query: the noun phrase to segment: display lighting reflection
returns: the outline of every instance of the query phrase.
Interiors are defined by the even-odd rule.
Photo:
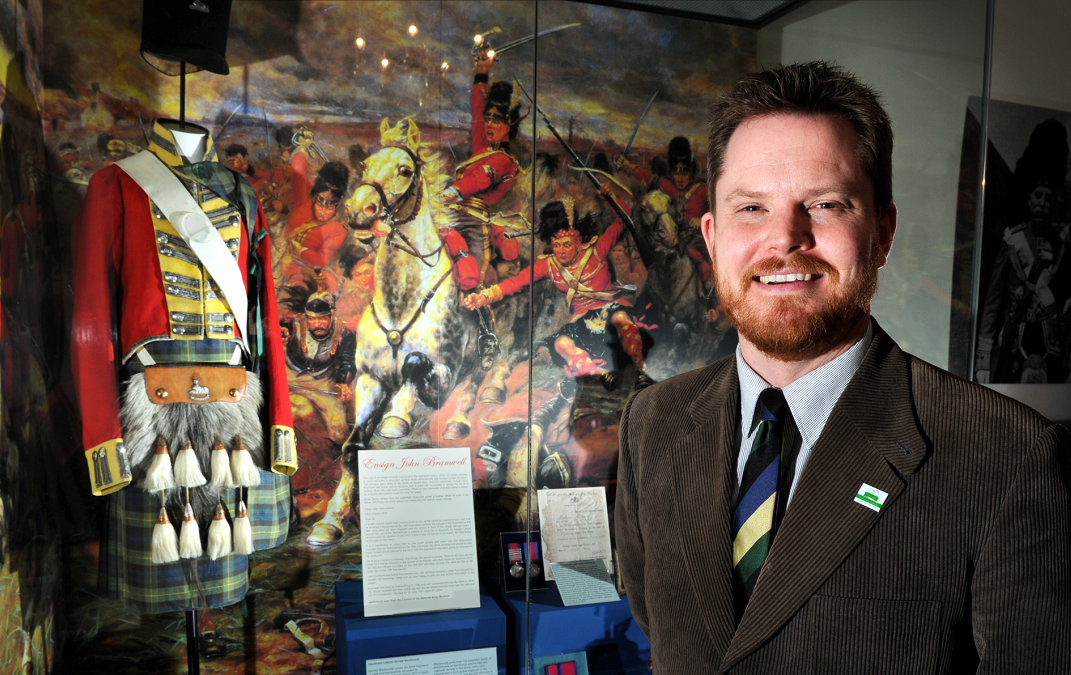
[[[384,69],[385,68],[389,66],[389,60],[385,58],[381,60],[381,64]]]
[[[414,25],[410,25],[408,29],[408,31],[411,36],[415,36],[418,32],[418,28]]]
[[[355,41],[356,46],[362,50],[365,46],[365,41],[362,37],[357,37]]]

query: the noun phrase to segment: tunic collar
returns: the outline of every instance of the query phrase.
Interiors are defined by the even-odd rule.
[[[168,166],[173,168],[177,168],[190,165],[190,161],[181,155],[171,130],[162,124],[159,120],[154,120],[153,127],[148,150]],[[205,129],[197,125],[188,124],[195,130],[204,130],[206,137],[206,147],[203,161],[217,162],[217,157],[211,134]]]

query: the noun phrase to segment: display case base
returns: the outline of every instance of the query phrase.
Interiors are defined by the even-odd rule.
[[[548,588],[531,592],[531,657],[536,657],[583,651],[587,654],[588,668],[590,675],[647,675],[651,645],[633,618],[626,596],[615,602],[567,607],[563,605],[555,584],[548,581]],[[510,652],[517,655],[510,663],[510,673],[524,673],[524,624],[525,602],[523,593],[506,594],[506,603],[512,615],[510,623],[516,648]]]
[[[506,673],[506,648],[507,634],[505,614],[490,596],[481,593],[481,604],[479,608],[390,616],[365,617],[363,609],[363,588],[361,582],[341,581],[335,584],[336,647],[338,673],[348,675],[366,675],[366,660],[372,659],[495,647],[498,653],[498,672],[502,675]]]

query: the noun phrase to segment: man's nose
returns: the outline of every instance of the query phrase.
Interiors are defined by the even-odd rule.
[[[808,250],[814,246],[813,230],[809,213],[803,205],[787,205],[776,210],[768,220],[767,245],[770,251],[784,256],[795,252]]]

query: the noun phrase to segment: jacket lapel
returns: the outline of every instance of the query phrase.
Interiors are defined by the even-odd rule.
[[[677,524],[684,557],[683,563],[695,592],[705,625],[718,652],[723,653],[732,639],[735,628],[732,588],[732,566],[730,532],[732,500],[736,472],[731,468],[737,452],[733,448],[739,408],[739,389],[734,358],[729,357],[711,367],[714,373],[711,383],[689,407],[689,413],[695,426],[673,446],[671,454],[675,472],[675,503],[678,511]]]
[[[720,666],[724,672],[760,647],[785,625],[855,548],[904,490],[906,480],[918,467],[931,448],[915,422],[911,393],[910,365],[906,356],[875,322],[874,338],[864,359],[831,414],[808,461],[744,615]],[[878,512],[853,500],[864,483],[889,494]]]

